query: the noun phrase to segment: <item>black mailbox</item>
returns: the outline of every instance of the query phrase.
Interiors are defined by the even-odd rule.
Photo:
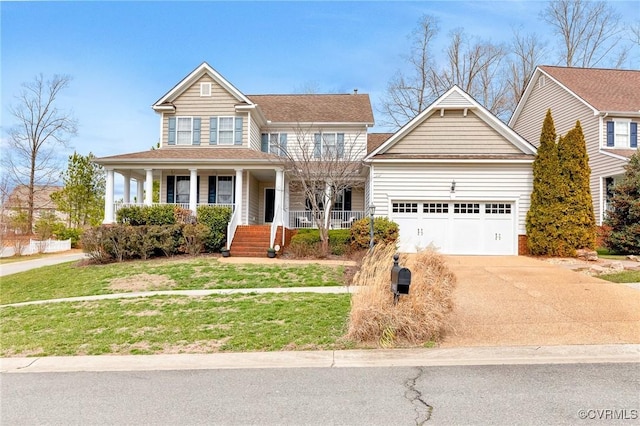
[[[411,282],[411,272],[408,268],[400,267],[398,263],[399,255],[395,254],[393,258],[394,260],[394,265],[391,270],[391,291],[394,295],[394,303],[396,303],[399,295],[402,294],[409,294],[409,290]]]
[[[397,294],[409,294],[409,289],[411,282],[411,271],[407,268],[402,268],[398,271],[397,278]]]

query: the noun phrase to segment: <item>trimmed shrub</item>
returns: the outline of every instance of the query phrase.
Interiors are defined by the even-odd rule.
[[[388,244],[395,243],[398,237],[399,228],[397,224],[386,217],[376,217],[374,220],[374,244]],[[370,218],[367,217],[354,222],[350,230],[351,234],[351,247],[356,250],[369,248],[370,242]]]
[[[182,218],[184,209],[171,204],[158,204],[150,206],[137,206],[123,207],[118,210],[116,214],[116,219],[119,224],[126,224],[134,226],[151,225],[172,225],[178,222],[177,218]]]
[[[182,229],[182,232],[184,244],[184,251],[190,255],[195,256],[201,253],[204,247],[204,242],[209,234],[209,228],[205,225],[200,223],[198,224],[185,224]]]
[[[106,230],[108,226],[104,225],[87,229],[82,235],[81,242],[84,252],[88,254],[93,261],[99,263],[107,263],[113,261],[113,258],[106,248],[104,242],[105,241],[104,236]]]
[[[297,233],[292,238],[288,250],[292,254],[296,257],[321,257],[321,243],[319,229],[299,229]],[[344,254],[349,250],[349,246],[351,239],[351,233],[349,229],[328,230],[330,254],[339,256]]]
[[[197,222],[203,224],[208,227],[209,232],[204,241],[205,249],[209,252],[218,252],[223,247],[226,242],[227,225],[231,218],[232,212],[231,207],[213,206],[205,206],[207,205],[197,207]]]
[[[134,226],[138,226],[146,224],[146,216],[144,210],[147,206],[131,206],[119,208],[116,213],[116,217],[117,223],[122,224],[128,224]]]

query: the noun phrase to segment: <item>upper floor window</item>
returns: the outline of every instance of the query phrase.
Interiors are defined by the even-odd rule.
[[[335,157],[340,158],[344,158],[344,133],[323,133],[314,133],[314,158],[331,158]]]
[[[630,120],[618,119],[620,120],[610,121],[606,122],[607,130],[606,147],[615,148],[637,148],[637,123],[633,122]]]
[[[168,122],[168,145],[200,145],[200,133],[201,119],[197,117],[191,117],[180,116],[176,117],[169,117]]]
[[[203,97],[210,97],[211,95],[211,87],[212,87],[210,82],[203,82],[201,83],[200,84],[200,96]]]
[[[285,155],[287,147],[287,133],[261,133],[261,151],[283,156]]]
[[[221,116],[219,117],[210,117],[210,145],[242,145],[243,117],[225,116]]]

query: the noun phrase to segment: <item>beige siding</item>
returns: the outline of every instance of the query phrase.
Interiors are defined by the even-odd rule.
[[[304,211],[306,207],[305,202],[305,198],[304,194],[302,190],[297,188],[295,184],[292,184],[290,188],[291,189],[290,193],[289,210],[296,211]],[[365,193],[364,188],[360,187],[352,188],[352,211],[365,211]]]
[[[436,110],[417,127],[391,147],[387,152],[393,154],[520,154],[523,153],[469,109],[464,117],[464,110],[444,110],[444,117],[440,115],[440,110]]]
[[[248,224],[261,224],[259,213],[260,197],[259,186],[259,182],[249,171],[249,189],[248,212]]]
[[[287,133],[287,151],[298,159],[303,157],[302,152],[306,152],[306,158],[310,158],[313,154],[314,142],[314,134],[319,132],[334,133],[343,133],[345,142],[345,157],[352,159],[362,159],[366,154],[367,128],[365,127],[355,129],[352,127],[333,127],[327,128],[315,127],[302,129],[294,126],[276,126],[274,125],[262,130],[262,132],[269,133]]]
[[[452,164],[434,164],[384,163],[375,165],[374,173],[375,177],[374,196],[373,201],[376,207],[376,215],[389,216],[392,200],[451,200],[450,188],[452,181],[456,181],[455,200],[496,200],[515,201],[517,205],[518,220],[517,222],[518,234],[525,234],[526,213],[529,209],[533,178],[530,164],[480,164],[474,165]]]
[[[254,118],[254,114],[251,114],[250,131],[250,136],[249,147],[254,150],[261,151],[261,130]]]
[[[626,162],[601,153],[600,148],[602,141],[601,137],[606,131],[604,122],[599,116],[595,116],[593,110],[548,77],[541,88],[535,80],[535,85],[517,120],[513,125],[514,130],[534,145],[538,147],[542,126],[547,110],[551,109],[557,136],[564,135],[576,125],[576,121],[580,121],[585,138],[591,171],[590,186],[596,219],[599,225],[601,222],[603,194],[601,190],[601,178],[622,173],[623,167]]]
[[[164,113],[162,127],[162,146],[168,146],[167,142],[168,138],[168,121],[169,117],[180,116],[201,117],[201,147],[208,147],[210,135],[210,125],[209,118],[213,116],[242,116],[244,120],[243,125],[243,146],[247,146],[246,136],[248,133],[247,113],[239,114],[235,112],[235,105],[239,101],[207,75],[205,75],[197,81],[173,101],[176,108],[176,114]],[[212,84],[211,97],[200,97],[200,82],[209,82]]]

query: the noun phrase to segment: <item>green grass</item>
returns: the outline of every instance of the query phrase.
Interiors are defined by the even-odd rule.
[[[0,308],[1,356],[53,356],[76,355],[185,353],[209,353],[223,351],[271,351],[301,349],[336,349],[354,346],[340,337],[344,335],[350,307],[350,296],[346,294],[325,294],[292,293],[280,294],[213,296],[195,298],[173,296],[51,304]]]
[[[598,254],[598,257],[604,259],[619,260],[623,260],[628,256],[624,255],[613,254],[608,250],[610,249],[603,248],[599,248],[595,250]]]
[[[640,282],[640,271],[635,271],[628,270],[617,273],[598,275],[598,278],[617,283],[636,283]]]
[[[213,257],[166,259],[128,262],[104,265],[78,266],[77,261],[32,270],[3,277],[0,286],[0,305],[28,301],[125,292],[130,291],[161,290],[251,288],[331,286],[344,284],[344,267],[332,267],[313,264],[305,265],[265,265],[220,263]]]

